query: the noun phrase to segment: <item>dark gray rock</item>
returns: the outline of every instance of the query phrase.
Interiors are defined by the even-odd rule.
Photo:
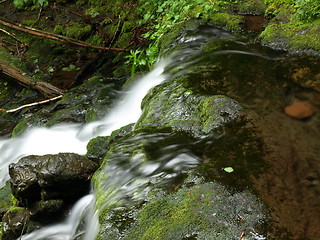
[[[17,198],[22,205],[28,206],[34,202],[42,200],[57,199],[71,200],[76,199],[88,191],[90,184],[90,180],[98,165],[84,157],[73,153],[58,153],[60,154],[52,155],[36,156],[32,155],[20,159],[18,163],[10,164],[9,168],[9,172],[11,179],[11,186],[13,195]]]

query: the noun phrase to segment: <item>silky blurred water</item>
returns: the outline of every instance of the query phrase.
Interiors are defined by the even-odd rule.
[[[0,140],[0,184],[3,185],[8,179],[8,165],[27,155],[34,155],[55,154],[61,152],[71,152],[83,155],[86,153],[86,146],[89,140],[97,136],[108,136],[114,131],[128,124],[136,122],[141,114],[141,101],[150,89],[165,81],[170,81],[171,78],[194,72],[198,69],[207,67],[203,60],[218,55],[224,57],[228,55],[242,55],[267,60],[279,60],[280,58],[267,55],[255,51],[231,50],[223,50],[201,56],[202,46],[210,41],[218,39],[232,39],[231,35],[224,31],[212,28],[205,28],[201,33],[196,31],[190,34],[184,34],[178,38],[172,49],[164,53],[163,57],[156,64],[151,72],[133,81],[132,87],[120,94],[115,104],[103,119],[85,125],[71,124],[62,124],[49,128],[37,127],[16,138]],[[180,172],[197,166],[201,161],[187,149],[180,145],[170,145],[163,149],[163,154],[154,161],[142,164],[143,154],[133,154],[129,165],[121,164],[116,155],[101,172],[106,175],[113,174],[104,184],[103,188],[109,191],[108,197],[103,204],[111,204],[116,201],[120,203],[130,196],[133,200],[145,198],[150,189],[149,183],[151,179],[160,178],[166,180],[174,179]],[[61,240],[81,239],[92,240],[96,234],[98,227],[97,213],[95,209],[95,193],[93,192],[79,200],[71,210],[68,216],[63,222],[42,228],[22,237],[21,239],[28,240],[46,239]],[[166,136],[143,136],[147,140],[161,138]],[[134,138],[130,144],[135,145]]]

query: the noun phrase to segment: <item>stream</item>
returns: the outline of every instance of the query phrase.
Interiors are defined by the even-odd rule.
[[[131,88],[119,94],[117,101],[103,119],[85,125],[75,124],[60,124],[49,128],[37,127],[16,138],[0,140],[0,183],[2,187],[8,179],[8,165],[17,161],[23,156],[32,155],[54,154],[62,152],[70,152],[86,155],[86,146],[89,140],[97,136],[108,136],[115,130],[138,121],[142,114],[141,101],[157,86],[187,76],[192,80],[190,94],[215,95],[225,95],[239,102],[242,109],[258,130],[260,136],[264,137],[265,151],[259,161],[269,166],[266,170],[255,172],[259,167],[239,163],[231,157],[221,164],[217,163],[212,171],[211,166],[202,171],[228,186],[254,189],[271,211],[272,226],[278,228],[268,235],[268,230],[260,233],[252,230],[248,236],[240,239],[286,239],[287,235],[293,238],[308,237],[313,240],[318,239],[320,219],[319,176],[320,172],[319,153],[320,146],[319,135],[320,118],[317,112],[313,117],[300,121],[284,114],[284,107],[295,99],[311,102],[318,112],[320,104],[319,94],[292,81],[291,77],[295,69],[309,68],[312,76],[318,73],[316,69],[320,69],[319,58],[292,56],[285,52],[271,50],[249,41],[246,36],[235,36],[225,31],[208,26],[202,26],[183,33],[169,49],[165,51],[154,67],[152,71],[136,80]],[[134,151],[140,140],[149,144],[170,141],[167,145],[157,150],[156,157],[144,164],[145,153],[135,154],[128,164],[121,155],[110,156],[109,163],[98,170],[107,176],[112,175],[99,187],[108,191],[108,196],[102,204],[112,206],[116,202],[118,208],[140,205],[157,184],[164,185],[179,185],[183,174],[206,163],[206,157],[193,148],[202,145],[211,146],[213,140],[201,137],[194,141],[172,137],[169,132],[141,134],[125,141],[128,151]],[[66,219],[59,223],[36,230],[18,239],[27,240],[48,239],[57,240],[67,240],[76,239],[93,240],[99,229],[98,214],[95,203],[96,190],[93,186],[90,194],[82,198],[74,205]],[[224,171],[216,170],[232,166],[235,171],[234,178]],[[226,139],[226,146],[232,146],[233,138]],[[215,139],[224,139],[220,135]],[[191,237],[183,239],[199,239]]]

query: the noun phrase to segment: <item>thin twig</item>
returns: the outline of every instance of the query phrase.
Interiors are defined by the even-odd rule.
[[[111,41],[110,42],[109,46],[110,48],[113,43],[116,37],[117,33],[119,30],[120,25],[121,21],[121,17],[119,14],[119,20],[117,26],[117,28],[115,32]]]
[[[42,13],[43,7],[43,2],[40,7],[40,8],[37,19],[32,26],[36,24],[40,19]]]
[[[0,111],[4,111],[8,113],[10,113],[18,111],[24,108],[25,108],[38,105],[47,103],[53,101],[58,100],[56,99],[61,99],[63,95],[59,95],[59,96],[52,98],[48,99],[38,102],[31,103],[29,104],[23,105],[17,108],[8,110],[2,109],[0,109]]]
[[[245,235],[245,231],[244,233],[243,231],[239,239],[240,240],[244,240]]]
[[[12,34],[5,30],[1,28],[0,27],[0,31],[6,34],[18,42],[22,44],[24,43],[15,36],[13,35],[15,34]]]
[[[0,46],[5,48],[6,49],[10,52],[13,52],[13,50],[8,46],[4,43],[2,39],[0,39]]]

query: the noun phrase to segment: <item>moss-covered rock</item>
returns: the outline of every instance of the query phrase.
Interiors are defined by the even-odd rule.
[[[237,31],[241,30],[241,26],[244,22],[244,17],[242,16],[236,15],[232,15],[228,13],[217,13],[213,15],[210,20],[209,23],[223,27],[229,30]]]
[[[142,104],[143,112],[136,125],[137,129],[147,126],[157,127],[155,126],[170,127],[178,131],[184,131],[190,133],[191,136],[198,137],[204,136],[216,129],[224,123],[237,118],[239,115],[240,105],[230,98],[223,96],[203,96],[193,93],[192,89],[188,89],[183,78],[179,80],[171,81],[158,86],[148,93]]]
[[[109,83],[109,80],[102,77],[97,76],[91,78],[81,85],[64,94],[63,98],[57,102],[41,109],[37,112],[31,115],[30,114],[26,114],[24,119],[14,128],[12,136],[16,137],[32,127],[39,126],[45,126],[49,127],[55,124],[62,123],[77,123],[90,122],[102,118],[105,114],[114,100],[115,90],[118,90],[122,84],[118,82],[114,83]]]
[[[17,201],[14,197],[11,192],[10,184],[8,181],[0,190],[0,217],[2,218],[5,212],[7,212],[11,207],[16,206]]]
[[[184,188],[175,193],[170,194],[166,196],[159,197],[144,206],[137,216],[137,222],[124,233],[123,239],[139,239],[144,240],[155,239],[168,240],[175,239],[179,240],[186,239],[210,239],[214,240],[237,239],[245,233],[246,239],[255,239],[259,235],[256,229],[264,222],[265,218],[263,205],[250,193],[246,191],[240,192],[230,190],[223,186],[214,182],[197,185],[189,188]]]
[[[87,145],[87,152],[86,156],[91,159],[96,159],[100,160],[103,159],[104,156],[108,150],[109,141],[109,137],[98,136],[98,137],[91,139]]]
[[[182,171],[193,167],[198,163],[198,159],[192,156],[192,152],[186,149],[186,146],[192,145],[193,139],[182,133],[179,134],[171,133],[170,129],[146,128],[144,130],[138,131],[134,131],[122,137],[117,139],[111,144],[102,164],[98,171],[94,174],[93,183],[96,190],[97,207],[99,210],[100,234],[101,239],[118,239],[117,234],[121,231],[122,227],[126,227],[125,220],[121,220],[121,215],[129,217],[133,214],[140,204],[146,199],[148,191],[155,185],[159,186],[163,184],[166,185],[181,178]],[[184,144],[178,144],[183,140]]]
[[[262,33],[261,35],[262,43],[273,47],[279,49],[285,49],[297,51],[315,51],[320,52],[320,37],[318,33],[318,27],[320,23],[320,19],[311,23],[302,23],[296,20],[292,20],[288,23],[282,24],[274,23],[270,23]]]

